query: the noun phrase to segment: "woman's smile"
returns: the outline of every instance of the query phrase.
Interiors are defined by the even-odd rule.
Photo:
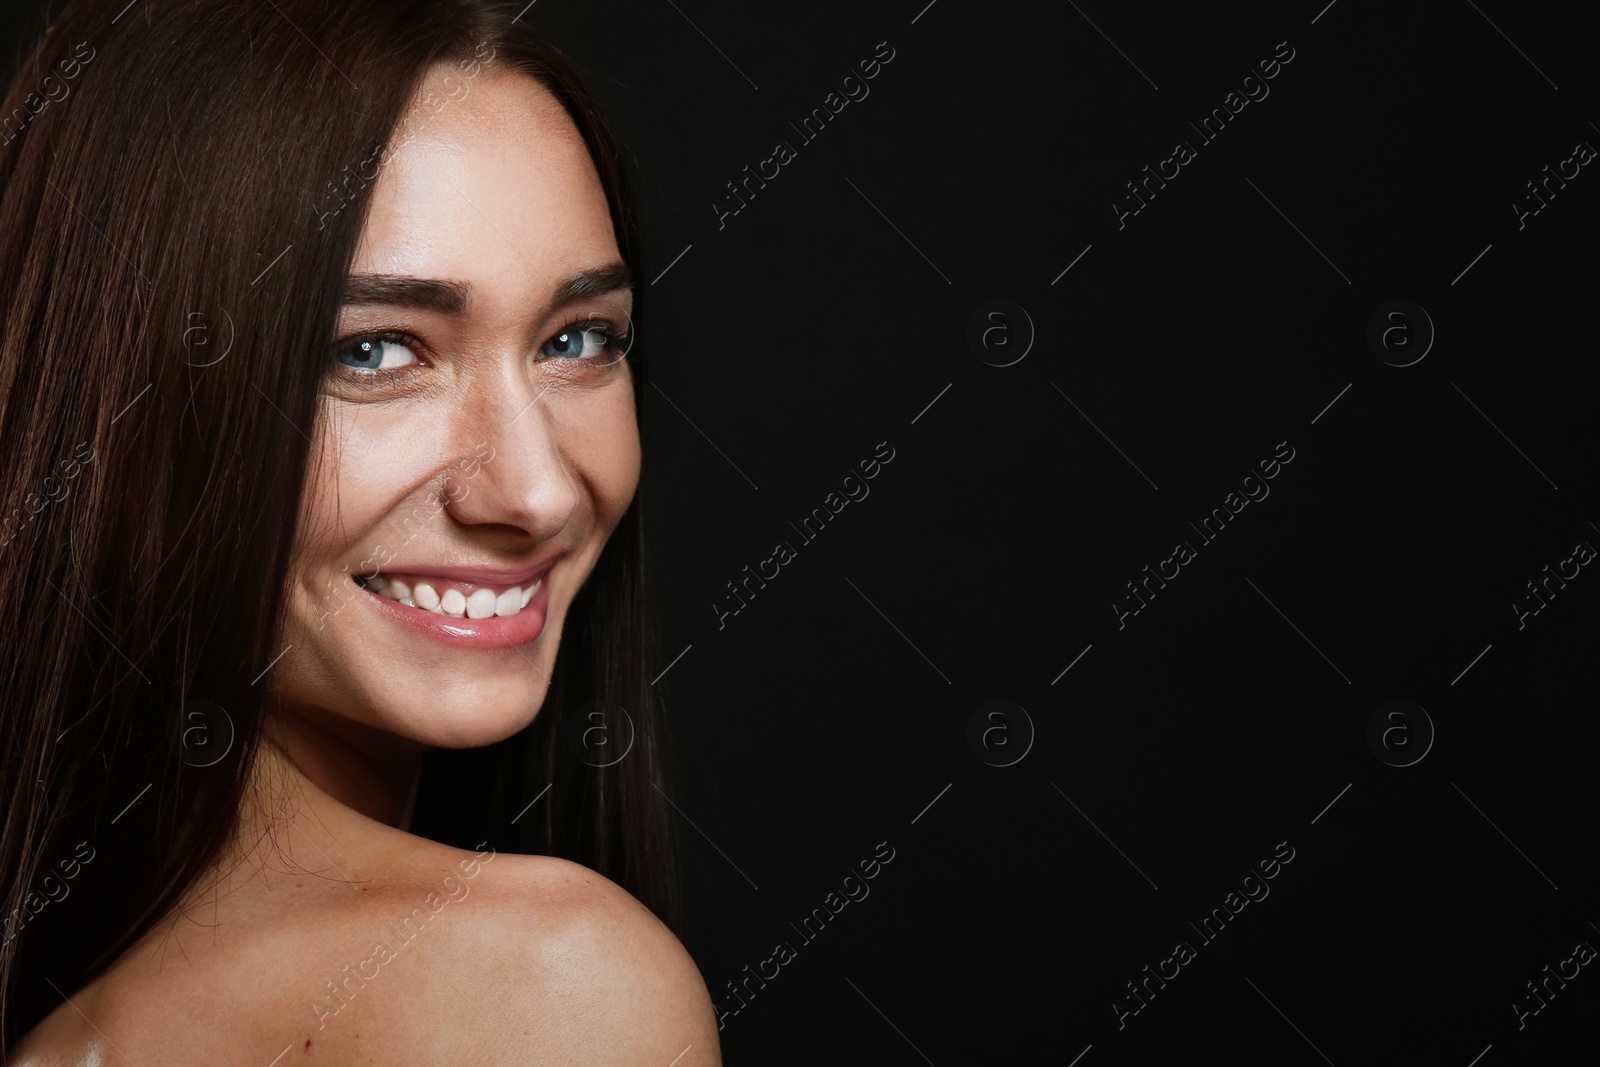
[[[531,642],[542,633],[549,608],[548,577],[558,558],[516,571],[467,568],[434,568],[409,564],[352,579],[374,599],[377,617],[458,647],[492,649],[509,648]]]

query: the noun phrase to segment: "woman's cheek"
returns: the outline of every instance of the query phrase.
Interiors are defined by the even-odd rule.
[[[639,485],[641,466],[641,447],[630,382],[607,393],[605,417],[589,424],[604,428],[604,432],[589,434],[583,446],[589,454],[590,481],[595,487],[597,509],[608,524],[616,522],[632,500]]]
[[[326,531],[335,525],[340,471],[336,458],[342,455],[343,420],[337,404],[324,397],[312,438],[315,444],[308,455],[304,485],[297,520],[297,540],[304,544],[320,539]]]

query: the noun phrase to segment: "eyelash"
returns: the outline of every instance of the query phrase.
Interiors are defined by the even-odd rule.
[[[546,338],[546,343],[561,334],[576,330],[593,330],[603,334],[608,340],[602,351],[593,356],[561,360],[570,363],[601,363],[603,357],[606,363],[613,362],[619,352],[624,358],[632,348],[632,333],[621,333],[611,320],[589,316],[576,317]]]
[[[540,360],[574,364],[606,365],[617,361],[619,351],[624,358],[632,348],[632,334],[620,332],[610,320],[588,316],[580,316],[559,327],[540,344],[539,349],[559,335],[577,330],[593,330],[604,335],[608,340],[601,352],[588,356],[573,358],[544,357]],[[363,342],[385,342],[403,345],[419,358],[427,354],[427,346],[414,334],[401,330],[377,330],[350,335],[336,342],[330,354],[335,367],[369,381],[381,375],[392,376],[408,372],[415,364],[391,370],[365,370],[338,363],[337,356],[344,351]]]
[[[392,376],[408,369],[412,365],[394,370],[385,371],[356,368],[340,363],[337,358],[343,352],[365,342],[383,342],[403,345],[420,358],[425,353],[425,347],[415,335],[404,331],[390,330],[378,330],[351,335],[335,342],[330,353],[330,360],[335,370],[352,374],[368,381],[382,375]]]

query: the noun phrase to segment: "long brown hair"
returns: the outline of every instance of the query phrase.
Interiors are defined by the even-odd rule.
[[[173,907],[230,840],[260,736],[265,670],[273,660],[321,376],[372,185],[373,161],[435,106],[406,108],[423,73],[444,61],[465,81],[489,66],[533,76],[562,101],[588,145],[608,197],[619,247],[638,276],[638,236],[616,137],[572,63],[529,24],[519,4],[479,0],[279,0],[263,5],[217,0],[127,6],[127,0],[71,0],[27,55],[0,111],[0,555],[0,863],[5,944],[0,949],[0,1042],[7,1050],[71,991],[87,983]],[[444,841],[575,859],[614,879],[676,929],[680,907],[671,818],[664,798],[665,728],[649,682],[659,658],[646,622],[641,521],[637,495],[571,609],[549,694],[532,727],[480,751],[429,753],[414,828]],[[568,727],[597,706],[625,714],[632,747],[620,761],[583,758]],[[645,369],[632,349],[637,398]]]

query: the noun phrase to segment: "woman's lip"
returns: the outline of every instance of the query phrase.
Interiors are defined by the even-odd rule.
[[[434,567],[424,564],[404,564],[387,566],[373,574],[362,574],[366,578],[378,577],[391,580],[400,579],[411,585],[431,578],[475,586],[528,586],[545,573],[562,557],[558,554],[539,564],[515,570],[505,569],[443,566]]]
[[[514,615],[480,619],[458,618],[404,605],[356,584],[378,609],[400,625],[454,647],[477,649],[503,649],[516,647],[533,641],[543,632],[549,607],[549,581],[545,580],[530,601]]]

